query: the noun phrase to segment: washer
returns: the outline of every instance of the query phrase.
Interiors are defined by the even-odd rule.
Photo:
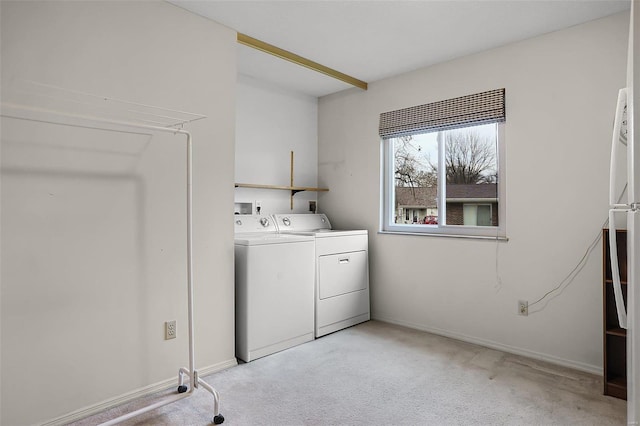
[[[235,215],[235,295],[236,317],[236,357],[246,362],[310,341],[314,339],[314,236],[309,236],[277,233],[274,218],[270,216],[248,215]]]
[[[368,260],[368,230],[333,230],[327,216],[323,214],[278,214],[274,216],[281,235],[291,233],[314,236],[316,248],[315,297],[315,336],[319,337],[370,319]]]

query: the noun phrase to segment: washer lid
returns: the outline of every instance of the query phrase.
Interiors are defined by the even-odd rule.
[[[287,244],[305,242],[314,242],[315,237],[312,235],[284,234],[272,233],[245,233],[247,234],[240,233],[235,235],[235,245],[250,246],[273,244]]]

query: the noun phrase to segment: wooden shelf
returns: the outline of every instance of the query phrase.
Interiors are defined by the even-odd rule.
[[[329,188],[304,187],[296,186],[287,186],[271,185],[255,184],[239,183],[235,183],[235,187],[248,188],[262,189],[285,190],[289,190],[295,193],[299,192],[308,191],[320,192],[329,191]]]
[[[604,385],[605,391],[603,392],[607,395],[622,399],[627,399],[627,385],[626,378],[617,376],[615,377],[611,377],[605,381]]]
[[[627,384],[626,377],[611,377],[607,382],[609,386],[612,386],[625,389],[626,391]]]
[[[613,280],[611,279],[605,279],[605,283],[608,284],[613,284]],[[627,281],[621,280],[621,285],[627,285]]]
[[[603,326],[604,330],[603,341],[603,358],[604,362],[603,369],[604,394],[623,399],[627,399],[626,366],[626,341],[627,331],[619,327],[613,287],[612,270],[609,255],[609,229],[603,229]],[[627,235],[625,230],[617,230],[617,237],[618,265],[620,271],[623,297],[625,304],[627,299],[627,288],[626,284],[627,274],[627,249],[626,245]]]
[[[607,335],[618,336],[626,338],[627,333],[626,329],[618,328],[610,328],[605,331],[605,332]]]
[[[292,150],[290,153],[290,186],[279,185],[257,184],[239,183],[235,182],[235,188],[249,188],[258,189],[281,190],[285,190],[290,191],[290,207],[293,211],[293,197],[296,193],[301,192],[307,191],[318,192],[325,192],[330,190],[327,188],[310,187],[296,186],[293,184],[294,178],[294,153]]]

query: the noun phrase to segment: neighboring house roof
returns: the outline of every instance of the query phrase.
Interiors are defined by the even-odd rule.
[[[493,183],[485,183],[483,184],[447,184],[446,190],[447,192],[447,201],[453,202],[476,201],[493,202],[497,201],[497,184]],[[437,207],[437,187],[396,187],[396,205],[406,207]]]
[[[395,195],[396,199],[396,205],[406,207],[431,207],[435,208],[437,204],[436,200],[437,188],[435,187],[396,187],[396,191]]]
[[[497,201],[497,183],[484,183],[482,184],[447,184],[446,189],[447,192],[446,197],[447,201],[469,201],[473,200],[480,201]]]

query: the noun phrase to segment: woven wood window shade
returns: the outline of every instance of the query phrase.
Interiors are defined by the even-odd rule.
[[[505,89],[503,88],[465,96],[402,109],[383,113],[380,116],[379,134],[384,139],[441,130],[505,121]]]

